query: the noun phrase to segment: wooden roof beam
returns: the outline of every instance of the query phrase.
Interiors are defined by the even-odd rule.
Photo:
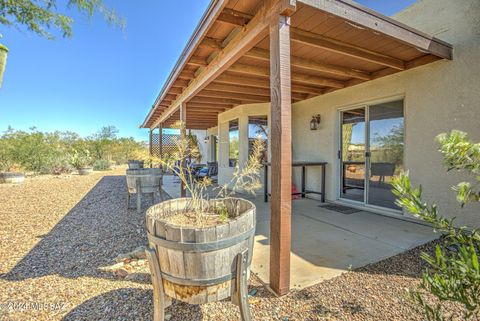
[[[291,61],[291,65],[299,68],[336,75],[367,80],[371,80],[371,75],[367,72],[339,66],[328,64],[293,56],[291,56],[290,61]],[[270,57],[270,51],[259,48],[254,48],[245,54],[246,58],[247,57],[265,61],[269,61]]]
[[[219,104],[211,105],[213,104],[198,102],[188,102],[187,105],[188,108],[201,108],[202,110],[206,110],[210,109],[215,110],[222,110],[233,107],[233,104],[222,104],[224,105]]]
[[[207,48],[215,50],[221,50],[222,48],[222,40],[217,39],[209,37],[205,37],[199,46],[205,48]]]
[[[252,87],[243,86],[218,83],[214,82],[205,88],[208,90],[213,90],[218,92],[222,92],[239,94],[256,95],[263,96],[269,99],[270,97],[270,90],[266,88]],[[307,98],[307,95],[300,93],[292,92],[292,99],[303,100]]]
[[[452,59],[453,53],[453,49],[450,44],[399,22],[352,1],[340,0],[333,1],[317,0],[298,0],[307,5],[327,13],[345,20],[357,27],[365,29],[369,29],[376,33],[380,33],[401,42],[414,47],[423,52],[432,54],[441,58]]]
[[[194,73],[190,71],[181,71],[183,72],[179,74],[177,78],[183,80],[187,80],[187,81],[192,79],[193,77],[194,79]]]
[[[207,63],[206,59],[196,56],[194,56],[190,58],[190,60],[186,64],[196,66],[203,67],[207,66],[208,63]]]
[[[269,97],[262,96],[249,94],[239,93],[226,92],[218,91],[207,90],[203,90],[197,94],[196,97],[204,97],[219,98],[236,99],[244,101],[259,102],[269,102]]]
[[[222,11],[222,12],[217,19],[217,21],[219,21],[227,23],[232,25],[239,26],[241,27],[245,25],[251,20],[252,16],[232,9],[226,8]]]
[[[282,14],[292,14],[296,9],[296,0],[265,0],[257,11],[255,15],[246,26],[243,27],[219,53],[203,71],[193,80],[182,94],[178,96],[176,100],[162,115],[155,123],[153,127],[158,123],[162,122],[178,109],[181,103],[187,102],[212,81],[220,75],[241,57],[245,53],[255,46],[259,41],[267,36],[269,27],[273,17]]]
[[[330,79],[323,78],[315,76],[311,76],[303,74],[292,74],[291,77],[292,82],[301,83],[312,84],[322,86],[337,88],[344,88],[345,84],[341,81]],[[261,67],[242,64],[236,64],[227,69],[231,72],[244,74],[248,74],[268,78],[270,77],[270,72],[269,68],[265,68]]]
[[[433,55],[425,55],[407,62],[405,65],[407,70],[426,64],[443,59]],[[400,71],[390,68],[385,68],[380,70],[379,70],[372,73],[372,79],[376,79],[397,73]],[[355,79],[351,79],[345,83],[346,87],[354,86],[359,84],[365,82],[364,80]],[[325,91],[325,93],[329,93],[334,91],[337,89],[332,88]]]
[[[342,45],[349,49],[339,53],[351,55],[356,54],[358,50],[364,54],[356,58],[365,59],[371,62],[376,62],[380,58],[380,64],[397,69],[403,70],[403,61],[367,50],[363,48],[353,46],[342,42],[294,28],[291,28],[292,34],[292,40],[296,40],[293,34],[304,35],[309,35],[310,37],[317,38],[316,44],[320,44],[318,38],[324,39],[326,43],[329,40],[328,48],[321,47],[328,50],[341,49]],[[295,57],[291,57],[291,64],[301,68],[312,69],[312,70],[321,69],[317,71],[322,71],[349,77],[367,80],[371,79],[368,73],[354,70],[352,69],[309,61]],[[245,21],[250,20],[252,16],[241,12],[229,9],[225,9],[219,17],[223,17],[223,19],[229,19],[231,24],[235,19],[237,17],[242,17],[242,20],[235,25],[242,26]],[[260,51],[261,49],[254,48],[251,52],[246,54],[256,58],[265,59],[265,53]],[[305,40],[307,39],[300,35],[298,41]],[[375,58],[375,61],[371,60]]]
[[[299,43],[334,52],[355,58],[373,63],[400,70],[404,70],[405,66],[404,61],[376,52],[327,37],[303,30],[291,28],[291,40]]]
[[[224,98],[218,98],[200,97],[194,97],[188,102],[193,103],[206,103],[210,104],[223,105],[227,104],[232,105],[238,105],[242,103],[242,102],[243,101]]]
[[[231,74],[227,72],[220,76],[215,79],[214,83],[226,84],[247,86],[254,88],[259,88],[270,89],[270,84],[269,80],[240,76],[237,74]],[[324,88],[319,88],[311,85],[306,85],[292,84],[292,90],[297,93],[304,93],[309,94],[320,95],[324,93]]]

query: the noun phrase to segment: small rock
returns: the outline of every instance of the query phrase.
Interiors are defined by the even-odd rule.
[[[100,269],[100,270],[108,272],[113,272],[120,269],[124,267],[124,263],[122,262],[109,266],[103,267],[98,268]]]
[[[150,279],[150,275],[143,273],[130,273],[132,274],[128,274],[125,278],[125,280],[137,282],[146,282]]]
[[[134,250],[130,252],[122,254],[119,255],[115,258],[116,262],[122,262],[128,259],[146,259],[146,255],[145,253],[146,247],[144,246],[139,246]]]
[[[123,269],[118,269],[120,270],[115,271],[115,275],[118,277],[122,278],[126,278],[129,275],[127,271]]]

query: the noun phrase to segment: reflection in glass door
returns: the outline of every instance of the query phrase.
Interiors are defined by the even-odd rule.
[[[341,197],[352,200],[364,202],[365,178],[365,158],[366,146],[365,131],[366,111],[364,107],[341,112],[341,149],[338,154],[341,160]]]
[[[404,127],[403,100],[396,101],[342,111],[340,115],[341,119],[341,147],[339,151],[340,167],[340,198],[361,202],[365,204],[394,209],[399,209],[395,204],[395,197],[392,193],[390,184],[393,176],[398,174],[403,167],[404,143]]]
[[[398,175],[403,166],[404,144],[404,126],[403,101],[396,101],[370,106],[368,114],[369,134],[369,148],[370,154],[369,161],[368,192],[367,203],[373,205],[395,209],[399,209],[394,203],[396,198],[392,193],[390,184],[393,176]]]

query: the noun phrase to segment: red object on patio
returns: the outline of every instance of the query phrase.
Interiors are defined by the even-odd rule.
[[[300,199],[301,197],[297,189],[295,184],[293,182],[292,184],[292,188],[291,186],[292,194],[292,200]]]

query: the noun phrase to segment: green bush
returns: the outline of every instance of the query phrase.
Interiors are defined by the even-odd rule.
[[[104,170],[109,168],[111,164],[125,164],[128,159],[134,159],[136,155],[145,153],[148,149],[141,142],[137,142],[132,138],[116,138],[117,129],[112,126],[106,126],[90,137],[84,138],[73,132],[62,132],[58,131],[50,133],[41,132],[34,128],[29,131],[21,131],[15,130],[10,127],[0,136],[0,171],[25,171],[39,173],[48,173],[57,174],[70,172],[75,167],[79,167],[95,165],[96,169]]]
[[[63,155],[61,156],[57,156],[52,158],[49,162],[41,171],[41,173],[46,174],[51,174],[58,175],[67,173],[71,173],[74,169],[74,168],[70,163],[69,155]]]
[[[70,164],[77,169],[88,167],[92,166],[93,160],[88,149],[84,149],[76,150],[78,149],[73,149],[73,150],[70,157]]]
[[[110,163],[108,160],[100,159],[99,160],[95,160],[93,164],[93,169],[96,171],[102,171],[109,170],[110,168]]]
[[[447,302],[453,302],[463,308],[463,319],[480,320],[480,269],[479,265],[480,243],[480,233],[478,229],[457,228],[454,224],[454,219],[448,219],[439,215],[436,204],[429,205],[422,200],[422,187],[413,188],[407,173],[403,173],[397,177],[392,182],[394,194],[398,197],[397,204],[416,216],[431,224],[435,230],[443,233],[442,242],[436,246],[434,257],[422,252],[422,258],[428,263],[428,267],[423,274],[423,278],[419,290],[410,291],[409,296],[417,309],[423,312],[426,319],[438,321],[449,320],[453,318],[452,314],[443,305]],[[480,199],[480,143],[474,143],[467,139],[467,135],[459,131],[453,131],[449,134],[442,134],[437,138],[441,145],[440,150],[444,157],[444,164],[448,170],[465,171],[474,176],[475,182],[462,182],[453,187],[458,201],[462,207],[471,202],[478,203]],[[433,305],[424,295],[425,290],[437,298],[437,302]]]

